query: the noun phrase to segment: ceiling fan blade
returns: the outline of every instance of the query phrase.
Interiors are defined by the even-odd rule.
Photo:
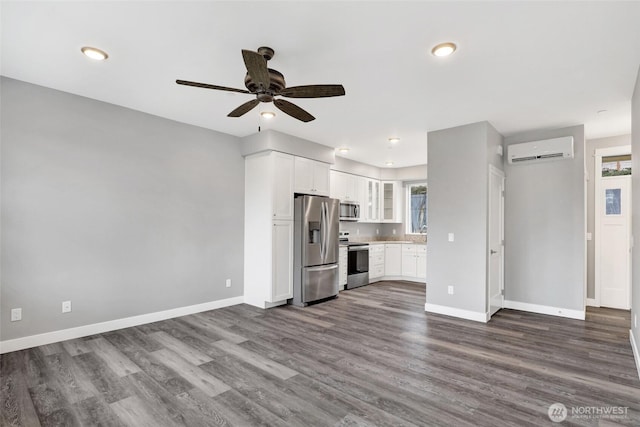
[[[343,85],[332,85],[329,84],[325,85],[314,85],[298,86],[286,88],[279,92],[279,95],[294,98],[315,98],[328,97],[341,96],[345,95],[345,91]]]
[[[242,50],[243,59],[249,75],[255,84],[260,85],[265,89],[269,88],[270,84],[270,78],[267,66],[267,61],[261,54],[248,50]]]
[[[244,103],[235,109],[226,116],[230,117],[240,117],[254,108],[258,105],[260,101],[258,99],[254,99]]]
[[[273,102],[276,107],[285,113],[293,117],[306,123],[311,121],[316,118],[310,114],[306,111],[294,104],[285,100],[279,99],[275,99]]]
[[[240,93],[251,94],[251,92],[242,89],[238,89],[220,86],[203,83],[181,80],[176,80],[176,83],[182,85],[197,87],[211,89],[227,91]]]

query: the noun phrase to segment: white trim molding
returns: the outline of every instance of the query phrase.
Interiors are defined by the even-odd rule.
[[[448,316],[485,323],[489,320],[490,315],[489,317],[488,313],[477,312],[445,306],[427,303],[425,303],[425,311],[431,313],[446,315]]]
[[[245,301],[243,296],[230,298],[177,308],[118,319],[61,330],[23,337],[4,341],[0,341],[0,354],[6,353],[53,343],[121,329],[173,318],[235,305],[241,304]]]
[[[504,308],[543,314],[580,320],[585,320],[585,310],[575,310],[550,306],[526,303],[516,301],[504,300]]]
[[[597,302],[595,298],[587,298],[586,301],[586,306],[599,307],[600,307],[599,303]]]
[[[638,374],[639,379],[640,377],[640,352],[639,350],[633,334],[633,332],[630,328],[630,340],[636,366],[636,367]]]

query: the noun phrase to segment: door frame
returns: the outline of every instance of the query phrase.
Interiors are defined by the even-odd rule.
[[[600,307],[601,298],[600,273],[600,263],[601,251],[599,241],[601,230],[600,220],[603,207],[602,200],[599,196],[602,189],[602,157],[631,154],[631,145],[624,145],[613,147],[603,148],[595,150],[594,185],[594,234],[593,238],[594,244],[594,306]],[[630,289],[631,283],[628,284]]]
[[[491,210],[490,206],[492,195],[491,176],[495,175],[501,179],[500,204],[499,213],[501,218],[499,222],[500,226],[499,235],[501,241],[500,250],[500,264],[498,276],[501,295],[501,308],[504,308],[504,295],[505,291],[504,274],[504,249],[505,243],[504,226],[505,218],[504,214],[505,202],[505,185],[506,177],[504,172],[492,165],[489,165],[488,178],[488,204],[487,221],[488,219],[487,233],[487,302],[486,300],[488,318],[496,313],[491,313],[491,290],[490,285],[491,281],[490,254],[491,249],[490,244],[491,231],[490,227],[491,221]]]

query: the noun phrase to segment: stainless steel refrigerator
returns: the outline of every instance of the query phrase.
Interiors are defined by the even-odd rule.
[[[294,305],[305,306],[312,302],[332,297],[338,294],[339,275],[338,271],[339,237],[339,200],[326,197],[299,195],[294,200],[294,278],[293,297],[291,301]]]

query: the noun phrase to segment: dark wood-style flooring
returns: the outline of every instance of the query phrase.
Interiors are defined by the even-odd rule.
[[[306,308],[287,306],[263,311],[246,304],[1,355],[1,426],[71,426],[75,425],[132,426],[386,426],[437,425],[452,426],[536,426],[552,424],[547,415],[549,405],[558,401],[568,407],[628,407],[626,417],[612,420],[568,417],[566,425],[640,425],[640,384],[629,343],[629,312],[603,309],[590,310],[586,322],[502,309],[487,325],[424,313],[424,286],[405,282],[383,282],[341,293],[337,299]]]

